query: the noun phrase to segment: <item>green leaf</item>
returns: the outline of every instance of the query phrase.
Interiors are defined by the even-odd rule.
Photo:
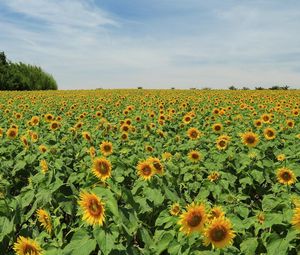
[[[6,235],[10,234],[13,230],[13,228],[14,226],[12,221],[9,221],[9,219],[5,217],[0,217],[0,243]]]
[[[96,240],[91,239],[86,231],[82,229],[78,229],[74,234],[70,243],[64,248],[63,253],[65,255],[90,255],[91,252],[95,250],[97,244]]]
[[[258,245],[258,243],[257,238],[249,238],[245,240],[240,244],[240,249],[243,254],[246,255],[251,255],[255,254],[256,249]]]
[[[100,248],[100,249],[103,253],[105,255],[109,254],[114,247],[115,246],[114,243],[115,240],[112,234],[105,232],[106,231],[99,227],[95,227],[93,231],[94,236]]]

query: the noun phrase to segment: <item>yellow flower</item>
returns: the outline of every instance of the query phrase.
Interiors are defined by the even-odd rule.
[[[217,217],[219,218],[214,218],[212,221],[205,230],[204,235],[205,236],[204,243],[207,247],[210,243],[215,248],[223,248],[227,246],[232,244],[235,234],[233,230],[232,229],[231,222],[227,219],[224,217]]]
[[[52,229],[51,217],[50,216],[48,212],[43,209],[38,209],[37,212],[38,220],[41,224],[46,230],[49,234],[51,233]]]
[[[93,193],[89,193],[85,191],[84,191],[80,193],[80,199],[78,203],[83,211],[83,215],[82,219],[91,225],[98,225],[102,226],[104,222],[105,216],[105,209],[104,204],[99,197],[98,197]]]
[[[40,165],[42,170],[42,173],[45,174],[48,170],[48,165],[46,161],[46,159],[45,161],[44,159],[40,161]]]
[[[113,146],[111,142],[105,141],[101,143],[100,148],[101,152],[104,156],[108,156],[112,154],[113,150]]]
[[[242,135],[242,142],[249,147],[255,147],[259,141],[259,139],[258,135],[252,132],[247,132],[243,134]]]
[[[300,207],[296,207],[294,210],[294,212],[291,223],[292,223],[295,228],[300,231]]]
[[[175,203],[173,204],[172,204],[169,211],[171,215],[175,216],[179,215],[180,211],[181,211],[179,203]]]
[[[101,180],[105,180],[110,177],[111,177],[111,172],[112,168],[111,163],[110,161],[104,158],[95,158],[93,162],[93,166],[92,170],[93,174]]]
[[[155,170],[153,166],[150,162],[146,161],[142,161],[144,162],[140,162],[137,166],[137,170],[138,174],[142,179],[146,180],[150,180],[155,173]]]
[[[210,210],[209,219],[209,220],[213,220],[213,219],[225,216],[225,214],[223,210],[220,206],[215,206]]]
[[[163,174],[164,170],[164,168],[162,164],[158,158],[151,157],[146,160],[149,162],[150,162],[155,170],[156,173],[159,174]]]
[[[277,156],[277,160],[280,161],[284,161],[285,159],[285,155],[284,154],[280,154]]]
[[[13,248],[17,255],[40,255],[42,254],[42,250],[37,242],[29,238],[26,238],[22,236],[19,236],[16,243],[14,243],[14,247]]]
[[[191,162],[195,163],[201,160],[202,158],[201,152],[200,154],[198,151],[193,150],[189,152],[188,157]]]
[[[178,223],[181,227],[180,226],[180,231],[188,235],[195,232],[202,232],[204,228],[204,224],[205,224],[207,220],[207,216],[205,210],[205,206],[202,204],[197,204],[193,203],[189,205],[188,204],[187,208],[186,212],[185,212],[180,215],[180,219]]]
[[[187,132],[188,137],[193,140],[194,140],[198,139],[201,135],[201,133],[198,129],[194,128],[190,128]]]
[[[212,182],[214,182],[220,178],[220,173],[216,172],[218,171],[214,171],[206,178]]]
[[[276,135],[276,133],[274,129],[272,128],[268,128],[264,129],[264,135],[267,140],[271,140],[275,139]]]
[[[292,170],[291,170],[287,168],[279,168],[277,172],[277,179],[279,183],[287,185],[291,185],[295,183],[296,182],[296,178],[295,175]]]
[[[16,128],[9,128],[6,133],[6,134],[10,139],[14,139],[18,134],[18,129]]]

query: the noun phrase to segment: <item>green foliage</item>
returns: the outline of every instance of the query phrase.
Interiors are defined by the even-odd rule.
[[[4,52],[0,52],[0,90],[57,90],[57,85],[55,80],[50,74],[46,73],[39,67],[27,64],[21,63],[13,63],[7,60]]]

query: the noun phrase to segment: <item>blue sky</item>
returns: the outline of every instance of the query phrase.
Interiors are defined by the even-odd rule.
[[[0,0],[0,51],[5,51],[9,59],[38,65],[55,77],[60,89],[127,88],[141,86],[148,88],[179,88],[202,87],[225,88],[231,85],[242,87],[266,86],[286,84],[295,88],[300,86],[300,1],[296,0],[213,0],[207,1],[195,0],[73,0]]]

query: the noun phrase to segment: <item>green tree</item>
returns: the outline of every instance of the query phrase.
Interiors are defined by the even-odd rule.
[[[56,90],[57,86],[56,82],[52,75],[45,72],[39,67],[22,63],[23,62],[17,63],[13,63],[7,60],[4,52],[0,52],[0,90]]]

